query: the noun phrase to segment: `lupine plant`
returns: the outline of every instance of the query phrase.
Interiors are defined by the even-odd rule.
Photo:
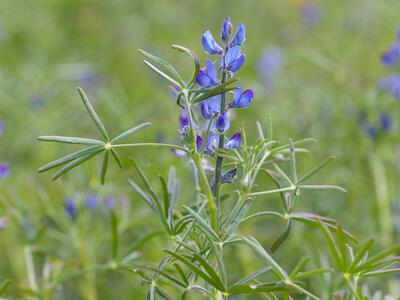
[[[315,175],[332,160],[330,156],[310,170],[303,172],[298,169],[298,154],[309,151],[303,147],[314,140],[309,138],[280,144],[276,141],[272,129],[271,119],[268,115],[265,122],[258,122],[249,130],[244,124],[234,129],[233,115],[237,116],[252,103],[255,97],[253,90],[243,87],[236,75],[245,63],[246,57],[242,50],[246,37],[245,26],[240,23],[235,31],[229,17],[224,22],[217,41],[209,30],[200,39],[208,58],[202,68],[199,57],[189,48],[177,45],[171,47],[189,56],[193,65],[193,74],[185,79],[171,63],[143,50],[139,50],[144,57],[144,63],[173,87],[177,107],[182,110],[180,117],[180,145],[149,142],[122,143],[123,140],[150,125],[146,123],[137,125],[115,137],[110,136],[84,91],[78,87],[80,98],[103,139],[57,136],[40,136],[39,141],[85,145],[84,149],[55,160],[39,168],[39,172],[59,168],[52,179],[58,178],[90,159],[101,155],[100,178],[104,185],[110,160],[114,159],[120,168],[132,168],[136,178],[127,180],[134,192],[141,197],[158,219],[165,234],[171,238],[161,251],[165,254],[161,261],[152,263],[127,260],[114,247],[112,261],[115,268],[123,268],[141,276],[149,299],[192,299],[194,293],[207,299],[239,299],[243,297],[270,299],[333,299],[367,299],[367,292],[362,286],[366,284],[365,278],[398,272],[396,253],[400,250],[400,246],[395,246],[379,251],[372,250],[373,240],[360,242],[337,221],[299,208],[305,191],[317,190],[335,193],[347,191],[343,188],[335,185],[320,183]],[[136,158],[130,158],[130,166],[123,166],[118,149],[156,147],[170,150],[176,155],[189,162],[194,180],[193,184],[181,177],[172,166],[167,177],[162,174],[155,180],[149,180]],[[326,246],[320,247],[321,255],[326,258],[321,264],[308,267],[309,257],[298,257],[296,266],[290,270],[276,256],[299,222],[309,226],[316,239],[323,238]],[[242,233],[240,225],[263,217],[275,219],[287,224],[276,240],[263,244],[254,236]],[[233,274],[225,256],[227,252],[231,253],[239,247],[244,247],[262,267],[245,274]],[[65,210],[71,218],[76,218],[77,212],[72,199],[66,198]],[[269,208],[268,198],[279,196],[282,205],[279,211]],[[263,203],[264,211],[251,211],[252,204],[257,201]],[[190,197],[181,197],[180,187],[184,188]],[[105,204],[112,210],[112,199]],[[112,236],[117,239],[116,230]],[[96,205],[92,200],[88,205]],[[115,214],[111,221],[116,222]]]

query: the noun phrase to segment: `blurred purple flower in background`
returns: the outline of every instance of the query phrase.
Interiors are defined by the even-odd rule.
[[[76,206],[74,199],[70,197],[66,197],[64,201],[64,207],[66,212],[70,218],[74,220],[77,216],[78,214]]]
[[[109,209],[115,209],[115,201],[113,197],[110,196],[106,198],[105,201],[105,206]]]
[[[387,132],[391,130],[392,126],[392,121],[390,117],[387,113],[383,112],[380,112],[379,117],[380,124],[382,131]]]
[[[400,27],[397,31],[396,40],[389,48],[388,50],[381,55],[381,60],[382,64],[388,66],[392,66],[396,64],[400,61]]]
[[[8,163],[0,163],[0,178],[6,177],[9,173],[9,167]]]
[[[92,194],[88,196],[86,200],[86,207],[90,210],[94,210],[98,206],[99,200],[98,196],[94,194]]]
[[[379,83],[379,87],[383,90],[388,92],[398,99],[400,99],[400,74],[392,74],[394,75],[389,75],[382,78]]]
[[[4,131],[4,124],[2,120],[0,120],[0,136],[2,136]]]
[[[258,63],[258,70],[259,74],[263,81],[270,81],[273,77],[275,75],[281,70],[282,66],[283,59],[283,55],[281,49],[277,47],[270,47],[266,49],[265,49]]]
[[[308,26],[313,26],[317,24],[320,20],[321,16],[321,8],[318,4],[313,1],[304,1],[306,2],[300,4],[299,9],[300,16],[301,16],[304,23]]]
[[[179,119],[181,129],[182,128],[183,128],[188,125],[189,125],[189,120],[188,113],[186,109],[184,109],[183,108],[182,113]]]
[[[0,230],[4,230],[7,226],[8,222],[6,218],[2,217],[0,219]]]

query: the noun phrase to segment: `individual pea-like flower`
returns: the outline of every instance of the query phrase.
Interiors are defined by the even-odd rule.
[[[381,128],[383,132],[389,132],[392,127],[392,121],[390,117],[387,113],[383,112],[380,112],[379,117],[379,121]]]
[[[398,99],[400,99],[400,74],[393,74],[395,75],[390,75],[383,77],[380,81],[379,85],[381,89],[391,93],[392,95]]]
[[[219,132],[224,132],[229,129],[230,125],[230,121],[227,112],[222,112],[220,116],[218,118],[216,123],[216,127]]]
[[[253,90],[249,89],[244,90],[242,93],[240,85],[238,88],[234,90],[234,96],[233,101],[229,103],[229,107],[240,108],[246,108],[252,101],[254,97],[254,93]]]
[[[222,174],[220,179],[222,183],[232,183],[235,178],[237,172],[237,168],[235,168],[230,170],[229,170]]]
[[[196,138],[196,151],[199,152],[200,152],[203,146],[203,138],[199,135],[197,135]]]
[[[219,134],[214,131],[210,131],[210,132],[208,136],[204,151],[205,154],[211,154],[218,148],[219,142],[219,138],[220,138]]]
[[[86,208],[90,210],[94,210],[98,206],[99,200],[98,196],[94,194],[92,194],[88,196],[86,200]]]
[[[0,178],[5,177],[9,174],[9,164],[7,163],[0,163]]]
[[[211,118],[213,114],[219,114],[220,110],[220,95],[219,95],[207,99],[207,100],[202,102],[201,105],[201,112],[204,118],[208,120],[209,119]]]
[[[189,119],[187,109],[183,109],[179,119],[181,129],[182,128],[183,128],[189,125]]]
[[[198,74],[196,78],[196,82],[202,87],[204,88],[208,88],[214,85],[218,84],[217,74],[217,70],[214,65],[210,60],[207,60],[205,64],[205,68],[204,69],[200,69]]]
[[[242,66],[244,64],[245,58],[245,54],[241,54],[241,48],[238,44],[229,49],[226,54],[224,59],[224,63],[225,67],[229,72],[234,73],[238,71]]]
[[[231,22],[229,17],[227,17],[222,27],[221,32],[221,40],[225,42],[229,41],[231,33],[233,29],[233,26]]]
[[[77,208],[73,198],[69,197],[66,197],[64,201],[64,207],[66,212],[70,218],[74,220],[75,219],[77,218],[78,214]]]
[[[242,138],[242,135],[240,131],[239,131],[229,138],[227,142],[225,143],[224,148],[224,149],[228,151],[231,150],[235,149],[240,147]]]
[[[214,54],[221,54],[223,53],[223,49],[217,43],[209,30],[207,30],[203,35],[201,41],[206,53],[211,55]]]
[[[237,45],[240,46],[242,45],[246,38],[245,26],[243,24],[239,24],[238,27],[238,29],[230,45],[230,47],[233,47]]]
[[[397,40],[390,46],[388,50],[381,55],[381,60],[382,64],[388,66],[392,66],[396,64],[400,61],[400,27],[397,31]]]
[[[112,197],[110,196],[105,199],[105,204],[106,208],[110,209],[112,209],[110,210],[115,209],[115,199]]]

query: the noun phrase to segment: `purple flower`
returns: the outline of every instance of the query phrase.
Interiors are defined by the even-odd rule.
[[[219,132],[225,132],[230,126],[230,122],[228,114],[226,112],[222,112],[222,113],[218,118],[216,123],[216,127]]]
[[[171,153],[172,152],[174,156],[179,157],[187,157],[187,153],[185,151],[178,149],[171,149]]]
[[[197,135],[196,138],[196,148],[197,152],[200,152],[203,146],[203,138],[201,136]]]
[[[230,108],[231,107],[240,108],[246,108],[252,101],[254,97],[254,92],[250,89],[246,89],[242,94],[240,86],[238,88],[234,90],[234,97],[233,101],[229,103]]]
[[[213,131],[210,131],[205,148],[204,152],[207,154],[211,154],[218,148],[219,142],[219,134]]]
[[[315,3],[311,1],[305,3],[300,6],[300,13],[302,17],[305,24],[309,26],[315,25],[320,19],[321,13],[321,11],[320,6]]]
[[[369,138],[370,137],[371,139],[375,139],[377,137],[377,133],[376,129],[373,124],[369,124],[365,127],[365,131]]]
[[[221,182],[224,183],[232,183],[235,177],[237,172],[237,168],[236,168],[229,170],[222,174],[220,178]]]
[[[106,198],[105,202],[105,206],[109,209],[114,209],[115,207],[115,201],[113,197],[110,196]]]
[[[245,27],[243,24],[239,24],[238,27],[238,29],[230,45],[230,47],[233,47],[237,45],[240,46],[242,45],[246,38]]]
[[[217,75],[217,71],[214,65],[211,61],[207,60],[206,62],[205,69],[200,69],[198,74],[196,78],[196,82],[202,87],[204,88],[208,88],[218,83]]]
[[[74,200],[70,197],[66,197],[64,201],[64,204],[65,210],[68,215],[71,219],[76,219],[76,218],[78,214],[76,206]]]
[[[221,112],[220,111],[220,95],[209,98],[208,100],[207,100],[201,103],[201,111],[204,118],[208,120],[209,119],[210,119],[213,114]]]
[[[380,81],[379,85],[381,89],[391,93],[392,95],[398,99],[400,99],[400,74],[393,74],[395,75],[390,75],[382,78]]]
[[[93,210],[96,209],[97,206],[99,202],[99,197],[98,199],[97,195],[93,194],[91,195],[89,195],[86,200],[86,206],[89,210]]]
[[[222,27],[221,34],[221,40],[225,42],[229,40],[233,27],[229,17],[227,17]]]
[[[189,119],[187,109],[183,109],[182,112],[182,113],[179,119],[181,128],[185,128],[184,127],[189,125]]]
[[[0,163],[0,178],[5,177],[9,174],[9,167],[8,163]]]
[[[381,55],[381,60],[382,64],[388,66],[392,66],[396,64],[400,61],[400,41],[398,41],[391,45],[391,47],[386,52]]]
[[[279,72],[282,66],[282,52],[279,48],[275,47],[270,47],[264,51],[261,57],[258,65],[258,69],[259,73],[264,80],[270,80],[272,76]]]
[[[212,35],[210,31],[206,31],[203,35],[201,41],[206,53],[211,55],[212,54],[221,54],[223,53],[223,49],[219,46]]]
[[[229,138],[224,147],[224,149],[228,151],[240,147],[242,138],[242,135],[240,131],[239,131]]]
[[[241,49],[239,45],[237,45],[229,49],[225,56],[225,68],[231,72],[233,73],[236,72],[241,68],[244,63],[245,59],[245,55],[241,53]]]
[[[0,120],[0,136],[3,135],[4,129],[4,124],[2,120]]]
[[[381,127],[382,131],[386,132],[390,130],[392,126],[392,121],[389,115],[383,112],[380,112],[379,116],[379,120]]]

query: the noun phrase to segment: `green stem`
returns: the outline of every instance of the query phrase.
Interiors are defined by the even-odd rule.
[[[30,289],[34,292],[38,292],[38,288],[35,271],[31,247],[28,245],[24,247],[24,255],[29,284]],[[38,299],[35,296],[34,299]]]
[[[218,226],[218,213],[220,205],[220,180],[222,169],[223,161],[223,157],[221,156],[217,156],[215,169],[214,180],[214,187],[213,194],[216,200],[217,206],[217,228]],[[226,93],[224,91],[221,95],[220,107],[220,111],[221,115],[224,112],[225,108]],[[224,140],[225,136],[223,131],[219,136],[219,142],[218,149],[220,150],[224,148]],[[225,54],[222,59],[223,59],[223,67],[222,65],[223,70],[222,75],[221,84],[224,84],[226,80],[225,59]]]

